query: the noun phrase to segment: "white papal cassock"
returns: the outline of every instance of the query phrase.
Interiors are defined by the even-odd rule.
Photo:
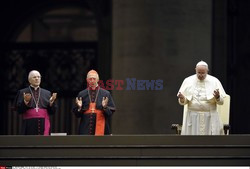
[[[179,98],[179,102],[182,106],[187,104],[187,108],[184,110],[182,128],[181,135],[219,135],[223,134],[223,125],[220,119],[219,114],[216,109],[217,108],[217,104],[222,105],[226,94],[221,83],[217,78],[210,75],[207,75],[205,79],[201,81],[198,79],[196,74],[183,79],[184,80],[180,88],[178,93],[181,92],[186,98],[184,103],[181,103]],[[220,95],[220,99],[216,100],[213,95],[215,89],[219,89]]]

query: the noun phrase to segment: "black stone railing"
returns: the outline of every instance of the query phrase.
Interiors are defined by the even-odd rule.
[[[0,136],[0,164],[3,166],[250,166],[250,135],[209,136],[189,136],[167,135],[124,135],[102,136],[75,136]]]

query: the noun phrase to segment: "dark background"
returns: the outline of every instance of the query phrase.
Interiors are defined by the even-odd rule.
[[[69,134],[76,134],[78,121],[70,112],[76,94],[85,87],[85,78],[86,74],[89,69],[96,69],[99,73],[102,80],[106,80],[112,78],[112,72],[120,70],[112,70],[112,58],[117,57],[112,55],[113,45],[113,34],[116,30],[112,25],[113,12],[112,9],[115,0],[46,0],[41,1],[14,0],[10,1],[1,1],[0,10],[0,38],[1,48],[0,53],[1,59],[0,68],[1,66],[0,78],[1,82],[0,115],[0,134],[17,134],[19,129],[20,119],[13,110],[13,102],[17,90],[26,86],[28,72],[33,69],[39,70],[42,75],[42,86],[52,91],[59,92],[58,97],[59,113],[52,117],[52,132],[66,132]],[[248,84],[250,79],[250,50],[249,46],[250,34],[250,23],[249,19],[250,13],[250,1],[238,0],[212,0],[211,22],[211,57],[210,72],[221,80],[225,89],[231,96],[231,102],[230,121],[232,134],[243,134],[250,133],[250,111],[248,107],[250,88]],[[70,34],[59,34],[55,31],[52,33],[46,30],[59,30],[61,25],[54,22],[48,22],[56,18],[58,20],[63,18],[71,19],[70,27],[66,21],[63,22],[67,29],[66,32],[74,32],[76,27],[85,27],[89,28],[89,34],[93,34],[93,37],[84,39]],[[64,8],[70,8],[68,7],[82,9],[82,13],[74,15],[65,14],[60,16],[51,14],[45,16],[44,13],[53,9]],[[31,23],[32,35],[27,41],[20,41],[20,35],[26,26]],[[122,131],[135,134],[145,133],[151,126],[145,126],[145,132],[139,129],[134,132],[128,128],[123,127]],[[156,133],[169,134],[169,132],[162,132],[161,128],[156,128]],[[151,118],[148,116],[140,116],[141,121]],[[112,127],[117,129],[119,135],[119,126],[116,122]],[[129,116],[131,120],[139,117]],[[149,49],[153,46],[147,45]],[[122,110],[123,106],[118,108]],[[179,82],[176,86],[180,86]]]

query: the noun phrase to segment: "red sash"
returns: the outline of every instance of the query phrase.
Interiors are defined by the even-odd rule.
[[[39,107],[38,111],[37,113],[35,109],[30,109],[26,111],[23,115],[23,119],[41,118],[44,118],[45,120],[44,131],[44,135],[48,136],[49,134],[50,126],[50,122],[48,113],[46,109],[40,109]]]
[[[96,115],[96,122],[95,131],[95,135],[104,135],[105,125],[105,118],[103,112],[105,111],[96,109],[96,103],[90,103],[89,105],[89,109],[84,112],[84,114],[88,114],[95,113]]]

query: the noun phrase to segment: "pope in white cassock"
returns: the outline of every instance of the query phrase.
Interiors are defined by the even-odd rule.
[[[208,74],[209,68],[208,70],[208,65],[205,61],[201,61],[197,63],[195,70],[196,70],[196,74],[190,76],[185,78],[181,86],[177,95],[179,104],[182,105],[187,105],[187,110],[186,108],[183,115],[183,119],[181,135],[223,135],[223,125],[217,111],[217,104],[222,105],[224,101],[226,94],[220,81],[215,77]]]

